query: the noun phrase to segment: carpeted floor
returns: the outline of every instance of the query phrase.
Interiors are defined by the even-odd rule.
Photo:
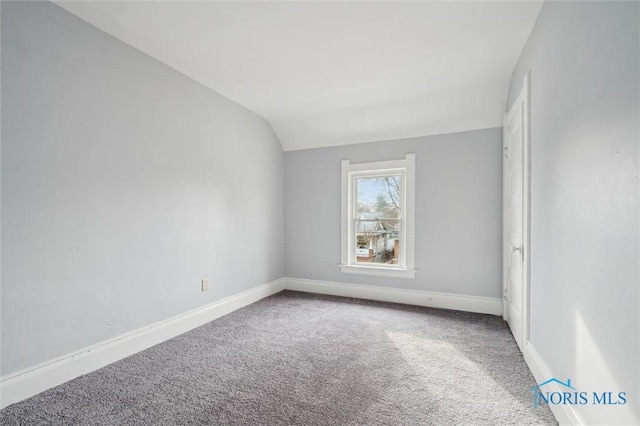
[[[530,389],[535,383],[505,323],[500,317],[284,291],[147,350],[6,408],[0,412],[0,424],[84,424],[152,425],[171,424],[215,425],[227,424],[248,425],[455,425],[557,424],[547,406],[533,407]]]

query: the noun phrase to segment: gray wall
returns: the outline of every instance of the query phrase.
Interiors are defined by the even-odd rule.
[[[501,293],[502,173],[501,159],[502,129],[496,128],[483,130],[411,139],[286,152],[285,161],[286,275],[290,277],[415,289],[500,298]],[[399,159],[412,152],[416,153],[416,267],[418,271],[415,279],[395,279],[350,275],[339,272],[340,254],[340,212],[341,160],[348,159],[354,162],[363,162]]]
[[[523,75],[531,69],[531,341],[557,378],[569,378],[580,391],[628,391],[630,404],[624,407],[576,407],[589,424],[639,423],[640,352],[638,167],[639,123],[639,2],[546,2],[512,77],[508,105],[512,103],[521,88]]]
[[[262,118],[87,24],[50,3],[2,2],[2,329],[2,376],[254,287],[283,276],[283,150],[269,124]],[[200,292],[200,278],[209,277],[210,292]]]

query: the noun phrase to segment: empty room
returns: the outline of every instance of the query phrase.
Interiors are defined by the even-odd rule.
[[[640,425],[640,1],[1,1],[1,162],[0,415],[1,425],[534,425]]]

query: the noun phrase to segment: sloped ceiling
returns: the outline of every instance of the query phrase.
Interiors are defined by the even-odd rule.
[[[158,2],[55,2],[61,7],[108,33],[266,118],[277,133],[285,150],[291,150],[402,138],[500,126],[511,73],[542,5],[542,1],[460,2],[215,2],[159,1]]]

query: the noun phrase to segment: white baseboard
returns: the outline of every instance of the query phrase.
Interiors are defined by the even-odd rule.
[[[553,377],[555,377],[541,356],[530,342],[527,342],[524,347],[523,356],[533,375],[537,383],[542,383]],[[583,419],[572,405],[568,404],[560,404],[558,405],[550,404],[549,407],[560,425],[586,425]],[[564,392],[557,383],[553,382],[546,385],[549,392]],[[560,380],[564,380],[569,379],[564,377],[556,377]]]
[[[322,281],[292,278],[285,278],[285,289],[305,292],[373,300],[447,309],[496,315],[502,315],[502,301],[498,298],[494,298],[443,293],[418,290],[413,290],[355,284]]]
[[[283,278],[248,290],[205,306],[119,336],[0,379],[0,409],[122,359],[193,329],[257,301],[286,289],[314,293],[374,300],[498,315],[502,314],[501,299],[433,292],[301,279]]]
[[[70,354],[0,379],[0,409],[43,391],[122,359],[200,326],[259,300],[284,290],[284,279],[279,279],[272,282],[264,284],[205,306],[119,336]]]

